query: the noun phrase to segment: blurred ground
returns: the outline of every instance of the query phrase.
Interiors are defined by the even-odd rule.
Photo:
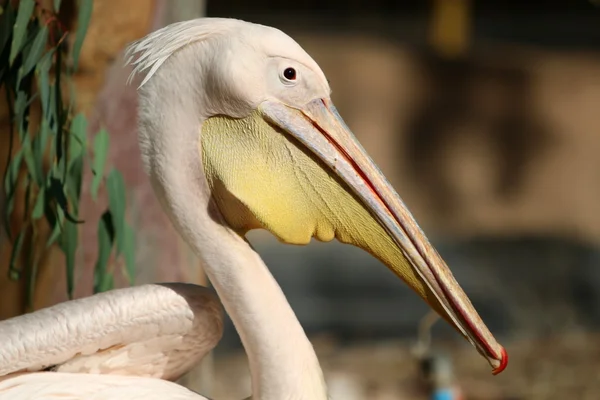
[[[474,349],[458,340],[436,343],[435,350],[450,356],[454,363],[455,374],[467,400],[596,400],[600,391],[600,335],[581,332],[570,332],[562,335],[539,339],[517,339],[503,343],[510,357],[509,366],[502,374],[493,377],[487,363]],[[328,337],[313,339],[327,379],[332,399],[345,400],[428,400],[418,365],[409,350],[412,343],[404,341],[380,341],[374,344],[363,344],[343,345]],[[216,365],[215,398],[231,399],[242,398],[250,393],[246,359],[240,354],[219,357]]]

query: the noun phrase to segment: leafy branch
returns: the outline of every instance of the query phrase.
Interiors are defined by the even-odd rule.
[[[95,268],[94,291],[98,292],[113,288],[114,267],[110,262],[121,258],[130,282],[134,280],[135,242],[133,229],[125,222],[125,186],[122,175],[115,168],[105,175],[109,142],[109,135],[104,129],[97,133],[91,144],[87,137],[88,123],[84,114],[75,114],[72,82],[91,17],[93,0],[79,0],[77,24],[72,47],[67,44],[70,33],[58,18],[62,1],[54,0],[52,9],[46,9],[36,0],[0,1],[0,87],[4,92],[10,118],[8,160],[3,178],[5,231],[13,245],[8,274],[11,279],[27,279],[29,307],[32,303],[39,263],[48,249],[56,243],[65,255],[67,287],[69,298],[74,294],[76,263],[80,223],[79,213],[84,169],[90,167],[94,175],[91,187],[92,198],[96,201],[99,188],[105,184],[109,200],[109,206],[98,223],[98,257]],[[18,217],[15,211],[16,194],[23,190],[25,194],[25,213],[16,230],[11,222]],[[46,223],[50,232],[43,246],[34,246],[42,238],[40,229]]]

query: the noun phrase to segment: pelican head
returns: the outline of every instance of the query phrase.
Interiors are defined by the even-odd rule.
[[[197,128],[191,140],[199,155],[210,196],[227,226],[241,236],[253,229],[264,228],[283,242],[293,244],[308,244],[313,237],[321,241],[338,240],[361,248],[378,258],[466,338],[491,365],[495,374],[501,372],[507,364],[507,353],[491,334],[444,262],[430,243],[398,195],[359,143],[334,107],[328,81],[317,63],[291,38],[277,29],[236,20],[222,19],[201,19],[176,24],[155,32],[130,47],[134,73],[146,72],[141,88],[142,98],[145,85],[160,85],[147,93],[162,93],[175,84],[184,99],[193,98],[193,106],[184,101],[170,106],[195,109]],[[157,150],[166,139],[152,135],[153,129],[145,129],[141,141],[143,157],[150,171]],[[170,62],[169,74],[154,80]],[[186,69],[176,69],[186,59]]]

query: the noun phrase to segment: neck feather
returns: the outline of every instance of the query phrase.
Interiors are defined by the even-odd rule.
[[[326,400],[326,391],[320,367],[312,346],[280,288],[259,256],[245,241],[225,225],[212,203],[211,196],[203,171],[199,146],[200,127],[206,116],[202,116],[202,98],[199,94],[202,80],[196,65],[192,65],[184,49],[172,57],[140,90],[139,135],[144,162],[157,195],[165,210],[178,230],[202,261],[206,272],[238,331],[249,358],[252,379],[253,399],[276,400],[291,398],[306,400]]]

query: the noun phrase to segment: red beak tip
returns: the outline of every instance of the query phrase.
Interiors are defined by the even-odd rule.
[[[492,371],[492,375],[496,375],[502,372],[506,367],[508,363],[508,356],[506,351],[503,346],[501,349],[500,365]]]

